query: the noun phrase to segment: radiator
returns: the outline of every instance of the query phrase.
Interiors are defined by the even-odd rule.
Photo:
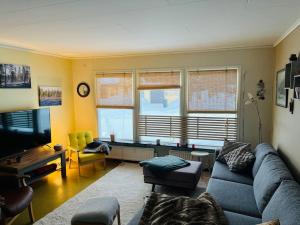
[[[112,149],[111,154],[108,155],[107,158],[117,159],[133,161],[140,161],[152,158],[154,157],[154,149],[152,148],[144,148],[136,147],[118,146],[112,146]]]
[[[190,152],[186,151],[170,150],[169,153],[169,155],[173,155],[184,159],[187,160],[192,160],[192,156]]]

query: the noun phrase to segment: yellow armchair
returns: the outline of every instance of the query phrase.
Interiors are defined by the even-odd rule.
[[[94,141],[93,140],[92,133],[88,131],[84,131],[82,132],[78,132],[70,133],[69,136],[70,146],[68,147],[69,153],[69,168],[71,168],[71,164],[72,162],[76,162],[78,166],[78,172],[80,176],[80,166],[86,164],[94,163],[98,161],[102,161],[104,165],[104,169],[106,166],[105,157],[105,153],[91,153],[85,154],[83,151],[87,144],[88,144]]]

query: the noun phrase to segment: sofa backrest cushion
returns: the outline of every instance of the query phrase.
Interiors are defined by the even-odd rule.
[[[255,177],[266,155],[271,154],[277,155],[277,153],[271,145],[266,143],[264,143],[257,145],[257,146],[254,151],[254,152],[256,159],[252,168],[252,174],[253,178]]]
[[[279,187],[274,194],[263,212],[262,217],[262,221],[267,221],[273,219],[278,218],[280,222],[280,225],[295,225],[300,224],[300,185],[295,181],[282,181]]]
[[[254,190],[254,194],[258,209],[262,213],[272,196],[283,180],[293,180],[292,176],[285,164],[279,156],[270,154],[264,157],[264,159],[254,179],[253,186]]]

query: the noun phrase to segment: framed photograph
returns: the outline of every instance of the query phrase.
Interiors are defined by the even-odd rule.
[[[39,106],[51,106],[62,105],[62,92],[61,87],[42,86],[40,86],[39,89]]]
[[[276,77],[276,105],[286,108],[287,108],[288,100],[288,89],[285,89],[285,69],[281,69],[283,70],[278,71]]]
[[[31,80],[30,67],[25,65],[7,64],[0,64],[0,88],[31,88]]]

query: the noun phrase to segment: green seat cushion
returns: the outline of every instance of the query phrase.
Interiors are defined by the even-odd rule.
[[[105,155],[102,153],[83,153],[81,150],[79,153],[79,162],[84,162],[103,159],[105,158]]]

